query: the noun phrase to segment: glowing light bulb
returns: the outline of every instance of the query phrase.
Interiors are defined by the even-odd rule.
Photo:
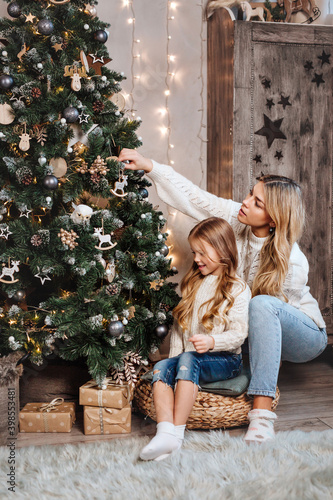
[[[170,94],[170,90],[165,90],[165,92],[164,92],[166,96],[169,96]]]

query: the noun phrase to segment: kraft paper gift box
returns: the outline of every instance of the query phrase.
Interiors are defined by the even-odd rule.
[[[70,402],[64,402],[63,398],[57,398],[49,403],[27,403],[20,412],[19,421],[20,432],[66,432],[70,432],[75,421],[75,404]]]
[[[92,434],[96,435],[105,434],[103,435],[112,434],[116,434],[131,433],[131,406],[129,403],[128,405],[120,409],[85,406],[84,407],[84,434]]]
[[[107,380],[105,389],[100,389],[94,380],[91,380],[79,388],[79,405],[101,407],[121,409],[127,406],[131,400],[131,392],[128,385],[120,385]]]

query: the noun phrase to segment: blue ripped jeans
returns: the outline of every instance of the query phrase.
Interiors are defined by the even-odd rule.
[[[324,328],[320,329],[307,315],[290,305],[273,296],[261,295],[251,299],[249,309],[249,352],[251,379],[248,391],[249,395],[275,396],[280,365],[280,361],[288,361],[296,363],[302,363],[312,360],[323,352],[327,344],[327,334]]]
[[[214,352],[198,353],[195,351],[184,352],[177,356],[162,360],[156,363],[153,370],[153,379],[152,384],[160,380],[169,386],[173,388],[177,380],[186,380],[191,381],[200,387],[201,384],[229,379],[239,375],[242,367],[242,359],[240,354],[234,354],[227,352]]]

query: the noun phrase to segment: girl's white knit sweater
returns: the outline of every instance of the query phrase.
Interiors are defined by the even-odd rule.
[[[199,307],[212,298],[216,294],[217,276],[209,274],[203,279],[195,298],[191,323],[188,329],[183,332],[181,328],[175,320],[171,332],[169,357],[174,357],[185,351],[195,351],[193,343],[187,340],[194,335],[201,334],[211,335],[214,339],[215,345],[211,351],[228,351],[237,354],[241,353],[241,346],[245,340],[248,334],[248,310],[251,293],[249,287],[243,283],[235,283],[232,288],[231,292],[235,299],[234,304],[227,314],[229,321],[227,328],[222,320],[215,318],[213,329],[208,332],[199,321],[207,310],[207,306]],[[218,309],[221,314],[227,305],[225,300]]]
[[[159,197],[166,203],[198,221],[213,216],[224,218],[231,224],[235,233],[239,257],[239,265],[237,273],[252,288],[253,281],[259,267],[261,249],[266,238],[258,238],[252,232],[250,227],[239,222],[237,217],[241,204],[233,201],[220,198],[203,190],[184,177],[174,171],[172,167],[159,164],[153,160],[153,169],[148,175],[155,184]],[[316,300],[312,296],[307,285],[309,268],[308,261],[296,242],[292,247],[289,264],[289,269],[282,289],[290,304],[306,314],[321,328],[325,328],[325,323]]]

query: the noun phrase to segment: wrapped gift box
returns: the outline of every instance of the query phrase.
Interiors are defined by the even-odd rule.
[[[84,406],[84,434],[92,434],[96,435],[101,434],[114,434],[131,433],[131,406],[129,403],[128,405],[120,409]]]
[[[63,398],[58,398],[49,403],[27,403],[20,412],[19,421],[20,432],[70,432],[75,421],[75,404],[70,402],[64,402]]]
[[[100,389],[94,380],[91,380],[79,388],[79,405],[90,406],[112,408],[120,409],[126,407],[130,402],[132,397],[130,389],[128,385],[120,385],[113,382],[106,382],[106,389]]]

